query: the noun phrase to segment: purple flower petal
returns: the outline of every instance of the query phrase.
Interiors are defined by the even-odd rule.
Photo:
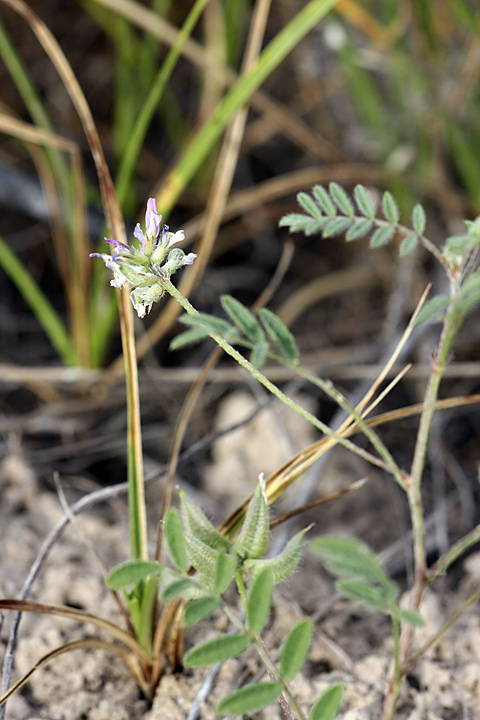
[[[129,251],[130,250],[129,246],[121,242],[114,239],[109,239],[105,238],[105,242],[112,245],[125,249]]]
[[[197,256],[197,255],[193,253],[188,253],[183,259],[183,264],[186,265],[192,265]]]
[[[137,223],[133,233],[136,238],[140,243],[143,249],[145,249],[146,240],[145,236],[142,231],[139,223]]]
[[[150,198],[147,203],[146,218],[146,226],[145,233],[147,237],[156,238],[159,232],[162,216],[158,214],[157,207],[156,198]]]

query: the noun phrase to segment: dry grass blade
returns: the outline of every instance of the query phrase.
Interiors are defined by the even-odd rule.
[[[188,421],[207,379],[224,351],[217,347],[211,354],[204,364],[190,389],[184,402],[176,425],[172,441],[168,465],[168,470],[162,502],[155,554],[155,559],[161,561],[163,534],[163,520],[170,506],[174,480],[180,451]],[[279,286],[292,260],[294,247],[292,242],[287,242],[284,247],[281,257],[274,274],[269,282],[251,308],[253,312],[257,312],[259,308],[267,304]]]
[[[123,242],[125,237],[125,231],[122,215],[115,194],[113,185],[93,117],[84,95],[76,77],[69,63],[55,38],[47,27],[33,11],[21,0],[2,0],[2,2],[10,7],[24,18],[32,30],[57,71],[82,123],[92,154],[98,174],[104,209],[107,216],[107,223],[117,239]]]
[[[319,458],[335,446],[335,439],[328,437],[323,437],[297,454],[266,479],[266,492],[270,503],[274,502],[279,496]],[[365,421],[369,427],[374,427],[404,418],[420,415],[423,409],[423,402],[411,406],[388,412]],[[462,396],[438,401],[435,406],[436,410],[450,409],[480,403],[480,393],[469,396]],[[243,517],[251,497],[250,495],[242,505],[238,507],[220,527],[220,532],[227,533],[237,526]],[[356,424],[352,424],[342,432],[344,437],[350,437],[360,430]]]
[[[334,492],[310,502],[290,512],[286,513],[272,521],[270,524],[270,529],[285,522],[290,519],[318,506],[339,498],[351,492],[361,488],[367,481],[366,477],[356,481],[346,488]]]
[[[183,645],[183,631],[181,624],[183,616],[184,602],[176,600],[170,603],[164,608],[158,625],[155,634],[153,658],[152,682],[156,683],[160,677],[163,670],[163,659],[164,655],[169,661],[171,666],[175,668],[181,659],[181,649]],[[170,505],[173,486],[180,451],[187,425],[199,396],[212,369],[217,363],[223,352],[218,346],[211,354],[203,366],[188,394],[182,407],[175,429],[170,453],[167,477],[162,502],[161,521],[164,519]],[[269,283],[252,307],[254,312],[268,303],[280,284],[289,266],[293,256],[293,243],[285,243],[281,259],[274,274]],[[160,522],[157,534],[157,539],[155,559],[161,560],[163,536],[163,522]]]
[[[314,155],[321,161],[337,162],[341,159],[338,152],[333,149],[331,143],[322,137],[294,113],[271,98],[262,91],[257,91],[252,95],[251,104],[254,109],[267,117],[270,124],[283,133],[307,152]],[[95,0],[98,4],[110,9],[120,16],[129,20],[132,24],[159,39],[167,45],[171,46],[176,42],[179,32],[176,27],[139,3],[132,0]],[[232,69],[218,63],[212,53],[205,49],[199,44],[190,38],[186,40],[181,54],[208,75],[212,75],[226,86],[231,86],[238,80],[238,76]]]
[[[106,632],[129,648],[138,658],[143,668],[147,668],[150,664],[150,659],[143,649],[132,635],[113,623],[92,613],[71,607],[36,602],[11,599],[2,599],[0,602],[0,609],[10,610],[20,612],[28,612],[63,617],[86,624],[89,623]]]
[[[205,211],[205,223],[199,243],[195,248],[197,259],[193,266],[184,274],[179,284],[179,290],[185,297],[189,296],[200,280],[209,261],[224,214],[240,151],[241,143],[245,130],[248,112],[248,105],[238,110],[227,128],[222,143]],[[254,10],[242,66],[241,75],[247,73],[258,59],[266,26],[271,0],[257,0]],[[167,303],[162,313],[138,344],[138,355],[144,354],[145,348],[153,346],[172,326],[181,311],[179,304],[172,298]]]
[[[96,168],[105,215],[110,233],[116,240],[127,244],[124,221],[92,113],[72,68],[58,43],[48,28],[32,10],[21,0],[1,0],[26,20],[58,73],[81,121]],[[136,536],[131,542],[137,546],[132,554],[147,558],[146,519],[143,512],[145,505],[143,479],[143,462],[138,384],[138,368],[136,358],[133,325],[133,309],[127,288],[123,287],[118,293],[123,355],[129,405],[128,439],[130,464],[129,469],[129,479],[135,488],[131,493],[134,495],[139,517],[136,526]]]
[[[165,605],[156,628],[153,646],[153,657],[152,684],[156,685],[163,671],[163,657],[167,659],[172,669],[175,670],[181,666],[181,660],[183,653],[183,648],[184,632],[182,624],[183,612],[185,607],[186,601],[182,599],[178,598]]]
[[[366,417],[375,405],[373,405],[365,410],[364,409],[377,390],[380,385],[385,379],[399,356],[414,328],[415,322],[418,315],[426,300],[428,294],[431,288],[431,282],[424,291],[408,324],[393,353],[378,377],[367,392],[356,408],[357,412],[362,412],[362,417]]]
[[[138,661],[132,652],[112,642],[106,641],[96,638],[86,638],[81,640],[69,642],[45,654],[15,683],[0,698],[0,706],[4,703],[18,690],[22,687],[37,670],[61,655],[77,650],[102,650],[108,653],[117,655],[132,673],[142,691],[147,698],[151,698],[151,689],[149,685],[146,681],[140,665]]]

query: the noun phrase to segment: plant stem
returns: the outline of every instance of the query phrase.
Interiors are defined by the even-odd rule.
[[[391,454],[373,429],[366,423],[364,419],[347,400],[342,393],[338,391],[331,381],[319,377],[305,369],[291,363],[287,363],[280,358],[276,358],[283,364],[293,369],[296,373],[321,389],[339,405],[343,410],[348,413],[358,426],[363,433],[375,448],[386,464],[390,467],[390,472],[401,487],[405,490],[404,475]]]
[[[418,611],[425,588],[429,581],[425,548],[425,528],[421,486],[431,426],[438,396],[440,383],[443,377],[449,354],[459,326],[459,315],[458,306],[461,278],[460,274],[449,271],[450,299],[443,325],[438,347],[434,354],[433,363],[426,390],[423,410],[421,416],[410,474],[405,483],[412,525],[414,560],[414,583],[411,591],[410,608]],[[400,637],[399,664],[402,679],[406,672],[407,662],[415,630],[409,625],[405,625]],[[402,682],[395,677],[390,684],[385,700],[382,718],[388,720],[393,718]]]
[[[270,392],[285,404],[304,418],[324,434],[335,439],[337,443],[374,465],[380,468],[389,474],[393,474],[390,466],[381,459],[362,449],[322,422],[287,396],[275,385],[271,382],[253,365],[220,335],[209,330],[210,335],[218,345],[240,365],[252,375]],[[174,285],[169,280],[165,280],[161,282],[165,289],[184,309],[190,316],[196,316],[200,314]]]
[[[125,371],[127,410],[127,450],[128,500],[131,558],[136,559],[147,559],[147,539],[143,468],[140,410],[138,379],[138,368],[136,359],[133,320],[133,310],[127,290],[121,289],[119,298],[120,322]]]
[[[266,669],[269,676],[272,681],[278,682],[282,683],[283,687],[282,693],[285,697],[279,701],[287,717],[291,718],[290,706],[293,708],[299,720],[306,720],[305,716],[297,701],[284,681],[279,674],[277,669],[271,660],[265,649],[261,639],[259,635],[253,633],[255,648]],[[242,604],[246,613],[247,603],[247,596],[242,574],[240,569],[235,572],[235,578]]]
[[[471,547],[480,541],[480,524],[462,538],[456,542],[453,546],[440,557],[428,571],[428,580],[430,584],[446,572],[449,567]]]
[[[456,611],[449,616],[436,633],[429,638],[429,639],[410,660],[404,671],[405,674],[413,670],[417,663],[430,648],[438,642],[438,641],[453,625],[470,607],[480,601],[480,588],[478,588],[458,607]]]
[[[268,674],[272,681],[277,682],[281,682],[283,686],[282,694],[284,694],[288,709],[292,708],[299,720],[307,720],[298,702],[285,681],[281,677],[277,669],[265,649],[260,637],[258,635],[254,635],[255,643],[255,648],[258,654],[266,668]],[[285,712],[286,710],[284,704],[280,701]]]

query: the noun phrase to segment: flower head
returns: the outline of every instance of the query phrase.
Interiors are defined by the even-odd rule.
[[[138,223],[135,228],[134,235],[141,247],[129,246],[117,240],[104,238],[106,242],[114,247],[112,255],[104,253],[92,253],[89,257],[100,257],[114,274],[114,278],[110,284],[118,288],[128,285],[132,288],[130,295],[132,303],[139,316],[143,317],[150,311],[152,304],[160,299],[165,291],[164,283],[181,267],[192,264],[197,255],[192,253],[186,254],[182,249],[172,247],[185,238],[182,230],[172,233],[166,225],[161,226],[162,216],[158,214],[156,200],[150,197],[147,204],[144,233]]]

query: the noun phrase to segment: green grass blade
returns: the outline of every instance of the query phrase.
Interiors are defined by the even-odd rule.
[[[124,149],[122,159],[117,178],[116,186],[119,202],[123,206],[130,188],[132,174],[153,115],[159,103],[168,81],[179,58],[183,45],[192,32],[208,0],[197,0],[194,5],[180,31],[176,41],[167,56],[144,103],[133,127],[130,138]],[[166,212],[161,207],[160,212]]]
[[[11,42],[9,36],[0,22],[0,54],[20,95],[24,102],[33,121],[40,127],[53,132],[53,127],[41,99],[38,94],[27,70]],[[65,189],[68,185],[68,170],[61,153],[51,148],[45,148],[45,152],[49,158],[53,169],[61,180]]]
[[[70,366],[75,366],[79,364],[78,357],[72,345],[67,331],[59,316],[35,281],[2,238],[0,238],[0,264],[17,288],[29,306],[64,364]]]
[[[159,199],[159,205],[163,213],[168,215],[180,193],[194,175],[235,113],[243,106],[264,81],[301,40],[335,5],[338,0],[311,0],[276,36],[263,51],[255,65],[241,77],[225,96],[214,112],[208,123],[203,126],[187,146],[174,169],[167,179]]]
[[[117,14],[112,20],[113,37],[116,49],[115,70],[115,82],[113,124],[114,148],[116,160],[120,159],[136,124],[137,107],[140,97],[140,86],[137,71],[138,42],[135,29],[130,22]]]

